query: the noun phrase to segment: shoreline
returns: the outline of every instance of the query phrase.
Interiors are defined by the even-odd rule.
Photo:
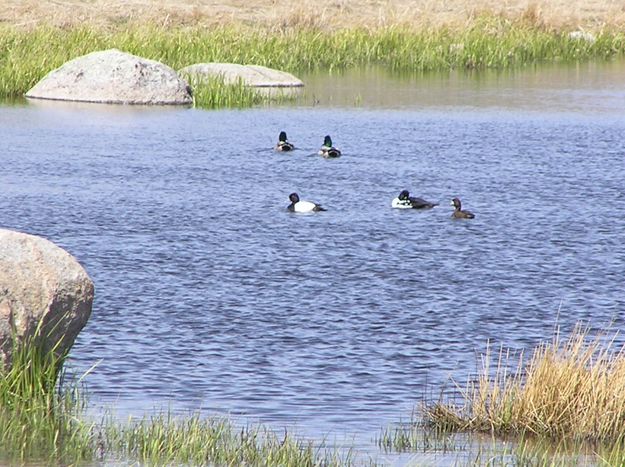
[[[245,29],[227,25],[210,29],[202,26],[169,28],[150,23],[134,26],[126,25],[115,30],[99,29],[90,25],[62,28],[43,26],[28,30],[12,26],[0,26],[0,44],[7,52],[0,60],[0,98],[22,96],[50,71],[77,57],[93,52],[114,48],[163,63],[175,70],[197,63],[220,62],[262,65],[296,74],[308,71],[330,72],[372,65],[383,67],[394,72],[418,72],[450,70],[513,69],[533,64],[570,63],[618,58],[625,55],[625,37],[618,29],[606,29],[597,34],[575,31],[558,31],[545,29],[531,20],[523,19],[514,22],[498,16],[487,15],[474,18],[473,24],[455,30],[443,26],[420,30],[392,26],[376,29],[346,29],[327,33],[311,27],[294,28],[278,34],[262,29]],[[244,86],[229,86],[218,81],[195,87],[195,105],[204,108],[227,107],[248,107],[264,101]]]

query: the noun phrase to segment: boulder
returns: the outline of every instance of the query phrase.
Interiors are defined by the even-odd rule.
[[[159,62],[142,58],[113,49],[91,53],[74,59],[49,73],[25,94],[28,98],[115,104],[160,105],[188,105],[193,103],[191,88],[173,69]]]
[[[200,63],[185,67],[179,71],[180,74],[191,79],[196,79],[200,80],[204,78],[217,77],[222,77],[225,83],[229,84],[233,84],[240,80],[247,86],[254,87],[301,87],[305,84],[292,74],[262,66],[256,65],[245,65],[230,63]]]
[[[589,43],[593,43],[596,41],[596,37],[592,33],[580,30],[576,31],[574,31],[570,32],[568,36],[570,40],[584,41]]]
[[[77,335],[87,322],[90,316],[94,293],[93,283],[81,265],[67,252],[46,239],[0,228],[0,367],[10,366],[13,347],[15,337],[19,343],[29,339],[42,346],[44,352],[54,348],[58,356],[63,356],[69,351]]]

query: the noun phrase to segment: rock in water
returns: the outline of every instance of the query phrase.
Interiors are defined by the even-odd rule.
[[[86,272],[74,257],[48,240],[35,236],[8,230],[0,229],[0,367],[10,366],[15,337],[20,342],[30,339],[41,345],[44,351],[49,351],[59,344],[55,351],[60,357],[70,351],[76,337],[90,317],[94,293],[94,285]]]
[[[25,94],[29,98],[115,104],[162,105],[188,105],[193,103],[191,88],[173,69],[159,62],[142,58],[114,49],[90,53],[72,60],[52,71]]]
[[[579,31],[574,31],[570,32],[568,36],[570,40],[585,41],[592,44],[596,41],[596,36],[589,32],[578,30]]]

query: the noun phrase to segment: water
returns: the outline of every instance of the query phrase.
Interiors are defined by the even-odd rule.
[[[70,251],[85,267],[97,286],[92,316],[72,350],[72,366],[80,372],[99,362],[87,381],[92,405],[140,416],[154,409],[195,410],[291,428],[307,437],[354,437],[370,444],[383,426],[407,418],[421,399],[475,373],[478,358],[489,341],[515,349],[529,349],[551,337],[556,323],[566,332],[581,320],[595,329],[624,327],[625,216],[620,211],[625,199],[623,64],[544,68],[513,73],[431,75],[399,79],[374,71],[366,81],[359,72],[323,78],[307,76],[307,93],[297,105],[265,109],[208,111],[188,109],[154,109],[36,103],[0,107],[0,137],[3,142],[0,208],[0,226],[44,236]],[[391,210],[390,201],[403,189],[441,205],[428,212]],[[310,216],[287,213],[289,192],[324,205],[329,211]],[[324,160],[314,154],[328,132],[345,154],[338,160]],[[449,200],[457,195],[477,217],[471,221],[452,220]],[[290,155],[271,150],[283,128],[299,149]]]

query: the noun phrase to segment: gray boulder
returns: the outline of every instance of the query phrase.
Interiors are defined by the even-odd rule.
[[[37,343],[46,351],[55,348],[56,355],[63,356],[69,351],[77,335],[87,322],[91,312],[94,293],[93,283],[83,268],[70,254],[46,239],[0,228],[0,367],[10,366],[14,341],[23,342],[28,339]]]
[[[578,30],[579,31],[574,31],[570,32],[568,36],[570,40],[584,41],[590,43],[594,43],[596,40],[596,36],[591,33],[586,31]]]
[[[240,79],[244,85],[252,87],[301,87],[305,84],[292,74],[262,66],[256,65],[245,65],[230,63],[200,63],[185,67],[178,72],[182,75],[191,80],[200,80],[204,78],[217,77],[223,78],[224,82],[228,84],[234,84]]]
[[[52,71],[25,94],[27,98],[117,104],[158,105],[188,105],[193,103],[190,87],[173,69],[159,62],[142,58],[114,49],[90,53],[72,60]]]

